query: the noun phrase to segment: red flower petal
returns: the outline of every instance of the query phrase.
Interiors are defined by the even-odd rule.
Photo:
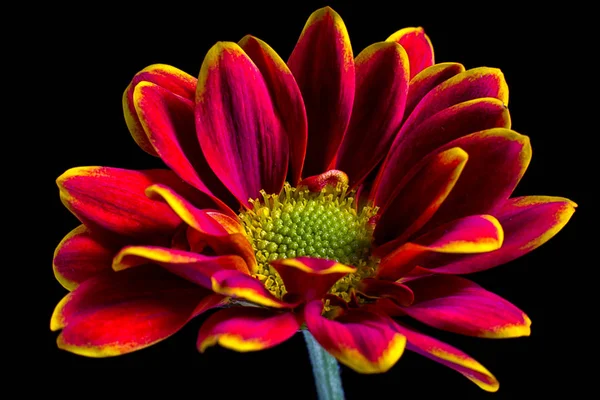
[[[166,170],[156,170],[136,171],[104,167],[80,167],[68,170],[56,180],[63,204],[95,234],[123,238],[130,243],[130,238],[141,240],[162,241],[161,236],[172,234],[177,226],[181,223],[180,219],[166,204],[149,199],[144,192],[147,187],[156,183],[163,183],[182,189],[183,182],[173,172]]]
[[[262,308],[240,307],[221,310],[211,316],[205,321],[200,330],[197,341],[197,347],[200,352],[204,352],[209,347],[217,344],[230,349],[242,352],[261,350],[275,346],[292,337],[301,328],[297,317],[292,312],[285,312],[281,313]]]
[[[511,124],[509,111],[501,101],[493,98],[482,98],[458,104],[439,112],[422,123],[412,131],[406,132],[401,141],[390,154],[385,167],[395,171],[393,175],[384,174],[387,178],[385,185],[376,184],[374,188],[376,192],[370,194],[377,204],[383,204],[392,191],[396,190],[396,182],[403,177],[428,154],[453,140],[472,133],[494,128],[510,128]]]
[[[397,282],[381,280],[382,279],[366,278],[361,281],[357,287],[357,291],[366,296],[372,298],[389,298],[398,304],[406,307],[412,304],[414,299],[414,295],[411,289],[405,285]]]
[[[484,367],[475,360],[463,352],[451,346],[436,339],[427,336],[405,326],[395,325],[397,331],[406,336],[407,343],[406,346],[408,350],[413,351],[455,370],[463,375],[483,389],[489,392],[495,392],[499,389],[499,384],[495,377]]]
[[[213,218],[208,211],[199,209],[190,204],[187,200],[180,196],[170,188],[164,185],[154,185],[149,187],[146,191],[149,197],[153,198],[160,199],[167,203],[176,214],[197,233],[199,239],[205,242],[219,255],[225,255],[229,254],[241,256],[247,264],[249,271],[254,272],[257,266],[257,262],[251,245],[243,233],[230,233],[227,229],[233,229],[229,219],[223,226],[218,220],[224,217]],[[195,243],[192,239],[191,244]],[[215,215],[213,211],[211,215]]]
[[[170,272],[198,285],[202,286],[208,289],[212,289],[211,278],[213,274],[222,270],[237,270],[248,275],[248,269],[246,263],[241,257],[234,255],[211,256],[190,252],[172,249],[153,246],[127,246],[122,249],[114,258],[112,266],[115,271],[119,271],[133,267],[148,264],[158,264]]]
[[[411,242],[406,243],[384,257],[381,261],[377,271],[378,278],[396,281],[416,266],[428,267],[429,260],[435,260],[437,253],[454,253],[467,254],[488,252],[500,248],[503,242],[503,231],[501,225],[494,217],[487,215],[475,215],[456,220],[441,226]]]
[[[374,232],[374,243],[381,246],[388,242],[390,247],[396,247],[421,228],[435,213],[449,194],[458,180],[467,162],[468,156],[462,149],[455,147],[439,153],[430,155],[412,169],[397,186],[389,201],[381,207],[380,216]]]
[[[324,259],[305,257],[300,257],[292,259],[283,259],[272,261],[271,264],[277,271],[286,287],[287,293],[285,298],[303,302],[322,298],[334,283],[349,273],[355,272],[356,268],[344,265],[335,261]]]
[[[287,65],[271,47],[263,41],[247,34],[238,44],[258,68],[264,79],[281,121],[288,136],[290,156],[288,174],[288,180],[294,187],[299,182],[306,153],[307,139],[307,119],[302,96],[294,78]]]
[[[465,335],[492,338],[509,338],[523,336],[529,336],[531,321],[523,312],[507,301],[466,279],[448,275],[439,275],[414,280],[406,283],[414,291],[415,299],[414,304],[403,308],[405,313],[423,323],[441,329]]]
[[[53,262],[53,269],[56,278],[62,286],[71,291],[73,290],[81,283],[103,271],[110,270],[113,256],[116,251],[115,247],[106,243],[93,235],[89,231],[85,226],[80,225],[64,237],[55,250]]]
[[[410,61],[410,78],[412,78],[426,68],[432,66],[434,63],[434,52],[432,44],[429,38],[421,27],[409,27],[400,30],[389,36],[385,41],[399,43],[405,49]]]
[[[576,204],[565,198],[545,196],[526,196],[508,199],[495,213],[504,231],[505,240],[501,248],[489,253],[469,255],[445,255],[428,261],[427,268],[437,273],[462,274],[477,272],[498,266],[513,260],[531,251],[540,246],[557,234],[567,223],[575,211]]]
[[[391,321],[389,317],[385,317],[360,310],[351,310],[334,321],[321,316],[322,304],[320,300],[310,302],[306,305],[304,314],[307,327],[318,343],[343,364],[360,373],[382,373],[388,370],[398,361],[404,350],[406,338],[391,327]]]
[[[147,347],[166,338],[181,329],[194,314],[194,311],[208,292],[157,267],[150,266],[142,268],[137,268],[117,273],[103,274],[86,281],[62,299],[55,309],[51,321],[51,330],[63,329],[57,340],[59,348],[81,355],[92,357],[106,357],[127,353]]]
[[[248,205],[248,198],[257,198],[262,188],[268,193],[280,193],[287,174],[289,146],[287,135],[278,118],[266,83],[257,67],[237,44],[230,42],[219,42],[212,47],[207,54],[201,67],[196,95],[196,129],[200,145],[208,163],[217,176],[242,204]]]
[[[309,136],[303,176],[317,175],[329,169],[349,122],[353,103],[355,88],[354,59],[348,33],[341,17],[328,6],[316,11],[310,16],[288,61],[288,65],[298,84],[304,100],[307,115]]]
[[[380,42],[369,46],[358,55],[355,60],[356,76],[356,93],[350,121],[348,128],[337,154],[336,168],[345,172],[350,178],[350,186],[353,187],[364,179],[375,166],[379,162],[384,158],[394,138],[401,126],[408,89],[409,73],[408,57],[404,49],[395,42]]]
[[[144,129],[150,142],[163,161],[184,180],[201,191],[210,195],[217,204],[221,204],[221,199],[227,200],[228,204],[235,205],[236,201],[211,170],[201,150],[196,134],[194,114],[194,101],[177,95],[158,85],[148,82],[139,82],[136,87],[133,94],[133,102],[141,125]]]
[[[169,92],[173,94],[189,100],[194,100],[197,81],[196,78],[172,66],[161,64],[155,64],[147,67],[135,75],[123,94],[123,109],[126,123],[132,136],[138,145],[145,151],[152,155],[158,156],[155,149],[148,137],[138,117],[133,98],[136,86],[141,82],[149,82],[157,85]]]
[[[282,301],[277,298],[270,293],[259,280],[241,272],[233,270],[226,270],[215,273],[212,277],[212,290],[216,293],[226,296],[248,301],[258,305],[275,308],[295,308],[299,303],[290,303]]]

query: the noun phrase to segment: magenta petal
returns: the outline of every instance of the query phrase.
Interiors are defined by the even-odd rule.
[[[205,58],[201,68],[196,95],[196,128],[199,141],[208,164],[223,183],[241,203],[247,205],[249,199],[258,197],[262,188],[268,193],[280,193],[287,174],[289,146],[287,136],[276,113],[273,102],[265,81],[257,67],[237,44],[229,42],[219,42],[210,49]]]

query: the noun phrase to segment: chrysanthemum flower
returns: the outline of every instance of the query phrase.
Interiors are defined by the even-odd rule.
[[[507,85],[500,70],[485,67],[466,70],[460,63],[434,63],[432,44],[421,28],[405,28],[353,55],[347,31],[341,17],[328,7],[312,13],[287,64],[265,42],[248,35],[238,43],[218,42],[206,55],[197,79],[169,65],[151,65],[137,74],[122,96],[127,126],[141,149],[162,159],[170,169],[136,171],[104,167],[80,167],[67,171],[57,180],[63,204],[83,223],[61,241],[54,256],[54,273],[61,284],[71,292],[58,304],[51,319],[52,330],[61,330],[57,346],[74,353],[94,357],[112,356],[139,350],[167,338],[199,314],[218,307],[200,329],[196,347],[202,352],[216,344],[241,352],[275,347],[302,329],[307,329],[324,349],[348,367],[363,373],[384,372],[397,362],[406,347],[458,371],[487,391],[497,391],[498,382],[488,370],[462,351],[410,328],[411,319],[444,330],[477,337],[506,338],[530,335],[530,320],[520,309],[460,275],[489,269],[517,258],[546,242],[568,222],[576,205],[566,198],[539,196],[510,197],[531,160],[530,139],[510,130]]]

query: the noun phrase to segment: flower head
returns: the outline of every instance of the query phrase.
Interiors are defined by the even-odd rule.
[[[484,67],[467,70],[459,63],[434,63],[432,44],[422,28],[405,28],[353,55],[346,28],[338,13],[327,7],[312,13],[287,63],[265,42],[248,35],[238,43],[218,42],[208,51],[197,79],[169,65],[152,65],[139,72],[122,95],[126,123],[135,141],[149,154],[160,157],[170,169],[136,171],[104,167],[82,167],[69,170],[57,179],[62,202],[83,222],[61,241],[54,256],[54,273],[61,284],[71,292],[55,307],[50,329],[62,331],[58,337],[59,348],[90,357],[114,356],[141,349],[171,336],[193,318],[210,309],[220,308],[202,324],[196,345],[201,352],[216,344],[242,352],[274,347],[304,328],[310,331],[319,344],[342,363],[361,373],[383,373],[397,362],[406,347],[456,370],[487,391],[498,390],[498,382],[487,369],[463,352],[409,327],[411,319],[440,329],[476,337],[507,338],[529,335],[531,321],[519,308],[460,275],[492,268],[510,261],[544,244],[568,222],[576,206],[568,199],[544,196],[510,197],[531,160],[530,139],[511,130],[507,85],[500,70]]]

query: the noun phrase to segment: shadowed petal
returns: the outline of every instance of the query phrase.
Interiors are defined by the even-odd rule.
[[[465,335],[489,338],[509,338],[530,335],[530,329],[531,321],[521,310],[500,297],[484,289],[478,285],[466,279],[448,275],[439,275],[414,280],[407,283],[415,295],[415,300],[413,304],[403,309],[406,314],[425,324],[441,329]]]
[[[489,215],[475,215],[455,220],[442,226],[410,242],[406,243],[383,257],[377,271],[378,278],[396,281],[416,266],[428,267],[428,261],[436,258],[436,253],[452,253],[467,254],[489,252],[497,249],[502,246],[504,234],[500,223],[493,217]],[[377,249],[376,254],[381,250]]]
[[[222,214],[216,214],[212,211],[199,209],[194,206],[167,186],[163,185],[153,185],[146,190],[149,197],[164,200],[178,216],[196,232],[198,239],[205,242],[219,255],[233,254],[242,257],[247,264],[250,271],[252,272],[256,271],[257,263],[252,247],[243,233],[240,232],[230,233],[230,229],[235,229],[230,219],[225,220],[222,216],[217,216],[216,220],[213,216]],[[220,221],[227,221],[222,224]],[[190,243],[196,242],[191,240]]]
[[[328,6],[314,12],[309,18],[288,61],[288,65],[295,78],[304,100],[308,123],[308,143],[303,176],[317,175],[327,170],[334,158],[349,122],[354,98],[355,84],[354,58],[347,30],[341,17]]]
[[[235,298],[248,301],[255,304],[267,307],[276,308],[295,308],[299,303],[290,303],[282,301],[271,294],[258,279],[252,277],[239,271],[231,270],[226,270],[215,273],[212,277],[212,290],[216,293]]]
[[[136,142],[143,150],[152,155],[159,156],[148,137],[138,117],[133,98],[136,87],[140,82],[147,82],[155,84],[173,94],[192,101],[194,99],[197,81],[196,78],[174,67],[163,64],[155,64],[147,67],[135,75],[123,94],[122,102],[125,119],[128,128],[132,136]]]
[[[293,301],[309,301],[322,298],[334,283],[349,273],[355,272],[356,268],[345,265],[332,260],[304,257],[299,257],[292,259],[284,259],[272,261],[271,265],[276,269],[285,285],[287,293],[285,298],[293,299]]]
[[[389,36],[386,41],[391,42],[395,42],[401,45],[405,49],[410,61],[410,78],[412,78],[426,68],[431,67],[434,63],[434,52],[432,44],[429,38],[425,33],[422,27],[408,27],[400,30]]]
[[[212,290],[211,276],[215,273],[222,270],[237,270],[245,274],[249,273],[246,263],[241,257],[234,255],[211,256],[190,252],[172,249],[153,246],[127,246],[122,249],[114,258],[112,266],[115,271],[119,271],[133,267],[149,264],[158,264],[170,272],[198,285]]]
[[[456,274],[465,274],[485,270],[511,261],[535,249],[545,243],[560,231],[570,219],[575,211],[576,204],[566,198],[545,196],[526,196],[508,199],[495,213],[504,231],[505,240],[501,248],[492,252],[474,255],[441,255],[429,261],[427,267],[437,273]]]
[[[81,225],[69,232],[58,245],[55,251],[53,261],[53,268],[55,276],[61,285],[70,291],[74,290],[79,284],[103,271],[109,270],[112,262],[112,258],[116,251],[115,247],[108,244],[91,234],[85,226]]]
[[[350,188],[363,180],[379,161],[384,158],[394,137],[399,132],[404,113],[404,108],[408,92],[409,70],[408,57],[403,47],[394,42],[380,42],[369,46],[358,55],[355,60],[356,76],[356,93],[350,121],[348,128],[337,154],[336,169],[343,170],[350,178]]]
[[[405,285],[400,283],[371,278],[362,279],[357,288],[357,291],[369,298],[387,298],[393,300],[395,303],[406,307],[412,304],[414,299],[414,295],[411,289]]]
[[[294,78],[287,65],[273,49],[263,41],[248,34],[238,44],[258,68],[264,79],[282,124],[288,136],[290,156],[288,172],[288,180],[293,187],[299,182],[306,153],[307,139],[307,119],[302,96]]]
[[[211,316],[205,321],[200,330],[197,341],[197,348],[202,354],[207,348],[218,344],[229,349],[241,352],[263,350],[277,345],[292,337],[300,327],[299,319],[291,312],[278,312],[261,308],[242,307],[221,310]]]
[[[149,266],[115,273],[103,274],[86,281],[69,294],[57,305],[52,316],[51,330],[63,329],[57,340],[59,348],[81,355],[92,357],[104,357],[120,355],[147,347],[166,338],[181,329],[194,314],[194,312],[208,292],[155,266]]]
[[[278,117],[266,83],[257,67],[237,44],[230,42],[219,42],[210,49],[205,58],[200,71],[196,96],[196,106],[195,111],[197,136],[204,155],[211,168],[221,181],[242,204],[247,205],[248,199],[258,197],[262,188],[268,193],[280,193],[287,174],[289,146],[287,135]]]
[[[399,245],[422,227],[435,213],[449,194],[460,176],[468,159],[468,155],[462,149],[455,147],[439,153],[430,155],[412,169],[397,186],[389,201],[381,207],[380,216],[374,232],[374,243],[379,246],[387,243],[393,248]]]
[[[316,300],[306,304],[304,316],[307,328],[319,344],[343,364],[360,373],[379,373],[386,372],[398,361],[404,350],[406,338],[391,327],[392,322],[389,318],[360,310],[351,310],[335,320],[330,320],[320,315],[323,307],[321,300]]]
[[[422,334],[414,330],[402,325],[395,324],[397,331],[406,336],[407,343],[406,346],[408,350],[418,353],[430,359],[455,370],[463,375],[484,390],[490,392],[495,392],[499,389],[499,384],[495,377],[484,367],[475,360],[463,352],[449,345],[438,340]]]

